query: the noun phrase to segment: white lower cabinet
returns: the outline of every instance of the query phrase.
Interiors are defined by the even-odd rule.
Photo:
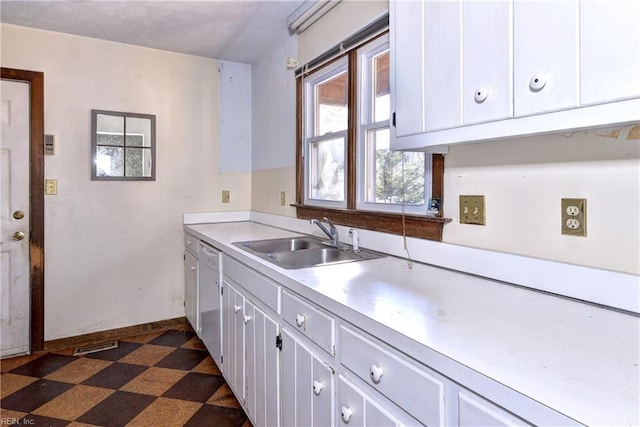
[[[462,427],[495,426],[495,427],[504,426],[529,426],[530,424],[512,414],[467,390],[461,390],[458,395],[458,425]]]
[[[184,301],[185,315],[195,332],[199,333],[200,328],[199,321],[198,292],[198,286],[199,264],[197,256],[197,245],[198,239],[186,233],[184,237],[185,250],[184,261],[185,278]]]
[[[245,335],[243,319],[244,311],[244,297],[235,287],[225,280],[223,294],[223,367],[222,371],[230,387],[240,402],[244,404],[245,400]]]
[[[412,422],[402,421],[379,403],[372,397],[349,381],[343,376],[339,374],[338,397],[338,414],[340,425],[349,427],[356,426],[379,427],[394,426],[413,425],[417,422]]]
[[[334,369],[320,358],[317,353],[301,343],[295,332],[290,332],[286,327],[282,327],[282,379],[281,383],[282,403],[282,426],[316,426],[321,427],[334,425]]]
[[[279,407],[278,396],[279,374],[278,370],[279,364],[279,350],[276,346],[276,338],[278,334],[278,324],[260,309],[245,299],[245,307],[243,317],[245,332],[246,360],[246,407],[253,422],[258,425],[271,426],[279,426]]]

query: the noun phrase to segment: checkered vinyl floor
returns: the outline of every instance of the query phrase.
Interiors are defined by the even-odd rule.
[[[0,425],[63,426],[142,426],[147,427],[194,426],[251,427],[250,423],[206,349],[192,331],[171,330],[120,340],[118,348],[89,354],[84,356],[73,356],[73,350],[11,358],[0,361],[1,375]]]

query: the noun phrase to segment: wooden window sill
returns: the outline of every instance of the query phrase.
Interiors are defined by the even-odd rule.
[[[326,217],[338,225],[383,232],[437,241],[441,241],[443,226],[453,220],[449,218],[413,215],[406,215],[391,213],[344,209],[337,209],[297,204],[291,204],[297,209],[297,217],[301,219],[319,219]]]

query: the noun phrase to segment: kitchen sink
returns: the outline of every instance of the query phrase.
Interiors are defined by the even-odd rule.
[[[282,252],[297,251],[312,248],[320,248],[324,247],[321,240],[308,237],[296,237],[292,238],[286,238],[250,241],[234,243],[237,246],[255,253],[265,253]]]
[[[374,259],[384,257],[384,254],[364,249],[355,252],[348,246],[337,248],[329,246],[321,240],[311,237],[297,237],[289,238],[237,242],[232,244],[285,269],[297,269]]]

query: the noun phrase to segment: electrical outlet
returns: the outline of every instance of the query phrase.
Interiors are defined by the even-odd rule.
[[[462,195],[459,197],[460,213],[460,223],[465,224],[486,225],[485,204],[485,195]]]
[[[566,235],[586,237],[586,199],[577,199],[561,198],[561,219],[562,223],[561,226],[561,234]]]
[[[230,191],[228,190],[223,190],[222,193],[222,203],[230,203]]]
[[[280,204],[281,206],[285,206],[286,204],[286,195],[285,191],[281,191],[280,194]]]

